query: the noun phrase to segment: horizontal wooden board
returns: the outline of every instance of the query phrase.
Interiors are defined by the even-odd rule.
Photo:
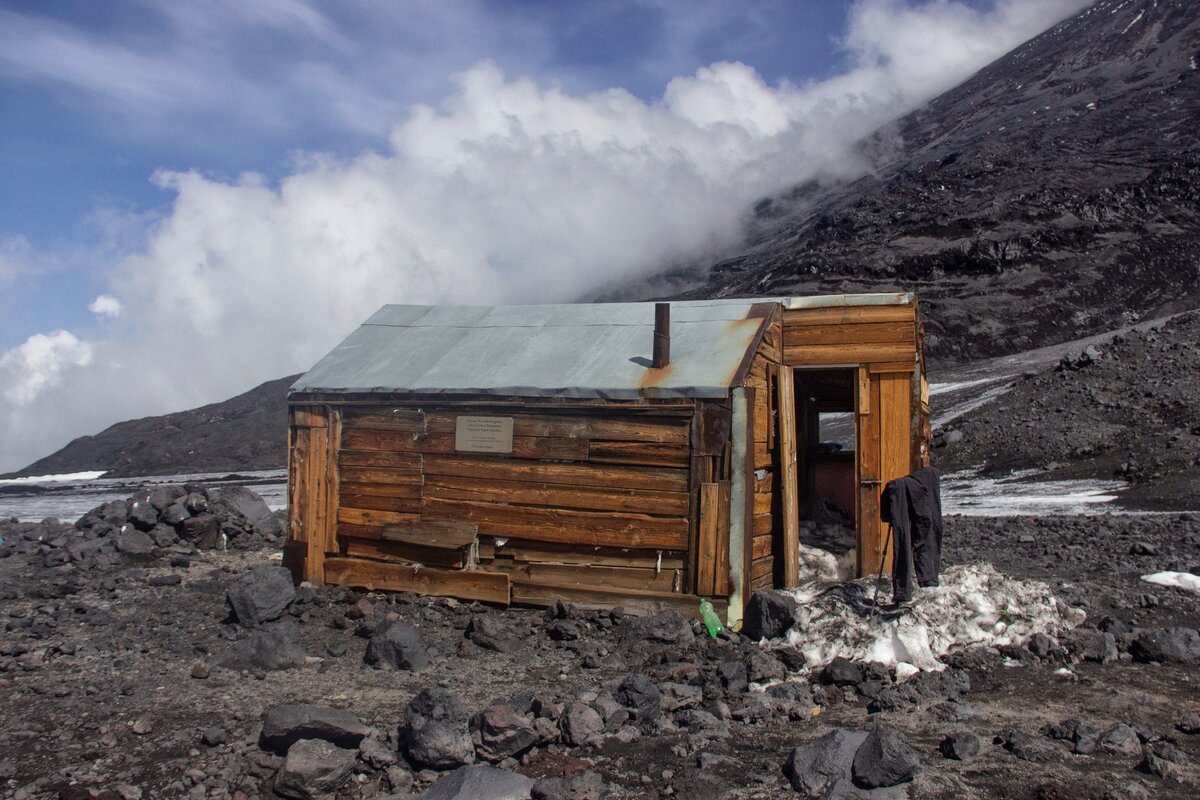
[[[625,467],[593,464],[543,463],[501,458],[480,458],[463,455],[445,456],[425,456],[424,474],[450,476],[486,480],[516,480],[573,486],[587,486],[671,492],[688,491],[688,475],[686,470],[655,467]]]
[[[768,557],[772,556],[772,537],[769,535],[752,536],[752,559],[756,559]]]
[[[418,434],[372,429],[353,429],[342,432],[343,446],[359,450],[392,451],[426,454],[454,454],[454,434]],[[581,461],[588,459],[588,441],[579,439],[513,436],[513,453],[504,455],[510,457]],[[662,445],[641,445],[652,447]]]
[[[560,599],[584,608],[608,608],[620,606],[629,612],[637,614],[649,614],[672,610],[690,619],[698,618],[699,597],[694,595],[639,592],[635,590],[605,591],[553,585],[514,580],[512,584],[512,599],[514,603],[542,606],[552,605]],[[712,603],[723,617],[728,603],[723,599],[713,598]]]
[[[403,522],[420,518],[418,513],[404,513],[342,507],[338,509],[337,522],[342,523],[369,526],[380,526],[388,524]]]
[[[490,480],[431,475],[426,477],[422,495],[446,499],[475,500],[569,509],[643,513],[667,516],[687,516],[689,509],[689,495],[685,492],[662,492],[626,489],[605,489],[512,481]]]
[[[420,497],[393,497],[378,495],[360,495],[343,492],[339,496],[339,503],[342,508],[372,510],[390,512],[402,512],[408,514],[418,514],[420,510]]]
[[[360,409],[344,416],[343,423],[345,429],[374,429],[389,430],[413,433],[426,433],[426,415],[420,411],[410,410]]]
[[[644,551],[614,548],[575,547],[550,543],[537,543],[510,539],[500,546],[481,541],[480,554],[483,559],[486,547],[487,557],[505,558],[520,562],[552,564],[556,563],[581,566],[615,566],[670,570],[685,568],[684,553],[674,552],[657,553]]]
[[[912,347],[916,345],[916,327],[911,320],[906,322],[887,322],[835,325],[810,326],[800,325],[789,328],[784,335],[784,348],[803,346],[883,343],[903,344]]]
[[[340,495],[353,495],[418,499],[421,495],[421,482],[393,483],[381,483],[350,481],[343,480],[340,484]],[[352,505],[343,501],[342,505]]]
[[[370,467],[342,466],[339,471],[340,480],[344,483],[356,483],[377,485],[392,484],[399,484],[418,485],[422,482],[420,467],[399,468],[395,469]]]
[[[653,549],[682,550],[686,548],[688,525],[687,517],[660,517],[632,514],[611,514],[454,500],[425,497],[422,502],[423,518],[470,521],[478,525],[480,535],[511,536],[538,541],[551,541],[583,545]]]
[[[632,589],[642,591],[669,593],[673,591],[677,581],[681,581],[681,576],[674,570],[655,571],[650,569],[615,567],[542,564],[519,562],[499,558],[482,566],[485,570],[507,572],[514,581],[519,581],[604,591]]]
[[[785,347],[784,363],[794,366],[833,365],[901,361],[912,360],[914,350],[912,346],[891,344],[870,344],[868,345],[844,345]]]
[[[916,317],[916,309],[915,305],[890,305],[789,309],[783,310],[783,326],[785,338],[790,327],[799,325],[816,326],[869,323],[913,321]]]
[[[915,371],[917,366],[915,358],[910,358],[906,361],[886,362],[879,362],[868,364],[868,370],[870,374],[891,373],[911,373]]]
[[[341,467],[380,467],[394,469],[415,470],[419,472],[423,459],[422,454],[385,451],[355,450],[343,448],[338,455],[338,462]]]
[[[463,551],[429,548],[408,544],[397,544],[388,542],[346,537],[344,541],[345,555],[355,558],[363,558],[462,569],[465,565],[465,556]]]
[[[381,538],[383,525],[362,525],[346,523],[338,523],[337,528],[337,535],[340,537],[350,537],[364,539],[376,540]]]
[[[671,419],[659,420],[625,416],[621,417],[513,414],[509,415],[483,415],[482,416],[501,416],[513,419],[513,436],[596,439],[618,441],[686,444],[690,432],[687,420]],[[458,414],[432,413],[428,415],[428,433],[454,434]]]
[[[325,563],[325,577],[327,582],[357,587],[398,591],[411,591],[422,595],[450,596],[463,599],[497,603],[507,605],[511,597],[509,575],[502,573],[493,573],[482,571],[454,571],[425,567],[417,569],[407,566],[353,558],[326,558]]]
[[[591,441],[587,459],[596,463],[642,465],[684,468],[688,466],[690,454],[687,446],[651,443],[608,441]]]
[[[774,516],[770,514],[757,514],[753,516],[752,527],[752,534],[756,536],[768,535],[772,533],[774,529],[776,520]]]
[[[752,560],[751,567],[751,580],[753,581],[764,576],[769,577],[772,575],[773,567],[773,559],[769,556]]]
[[[382,538],[390,542],[412,543],[428,547],[448,549],[461,549],[477,544],[477,526],[469,523],[457,521],[419,521],[385,526],[382,533]]]
[[[750,585],[751,592],[763,589],[769,589],[774,587],[774,579],[772,574],[768,572],[757,578],[752,578]]]

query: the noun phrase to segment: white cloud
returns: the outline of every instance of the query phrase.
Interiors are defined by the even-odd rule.
[[[20,345],[0,355],[0,375],[3,379],[3,396],[8,403],[18,407],[28,405],[45,390],[59,383],[64,373],[74,367],[86,367],[92,363],[93,355],[92,346],[64,329],[48,334],[35,334]]]
[[[742,63],[717,63],[670,82],[660,102],[646,102],[619,88],[580,96],[527,79],[509,79],[488,62],[458,75],[455,90],[436,106],[416,106],[390,136],[390,150],[345,159],[311,156],[276,186],[249,174],[229,183],[193,172],[163,172],[156,179],[176,196],[170,212],[149,230],[143,246],[125,256],[104,297],[139,314],[95,349],[65,332],[54,333],[57,370],[10,367],[4,396],[17,406],[38,395],[40,414],[60,421],[60,440],[95,430],[96,424],[223,399],[260,381],[303,370],[382,303],[517,303],[565,301],[664,266],[710,257],[738,243],[746,209],[757,198],[813,177],[856,175],[865,169],[852,145],[880,125],[918,106],[1080,5],[1079,0],[1005,0],[987,13],[942,0],[912,7],[893,0],[866,0],[855,5],[845,45],[853,56],[853,68],[828,80],[801,85],[769,85]],[[15,467],[45,453],[45,428],[9,414],[0,437],[11,443],[0,469]]]
[[[121,316],[123,309],[121,302],[116,298],[111,295],[105,294],[101,294],[94,299],[88,306],[89,311],[99,316],[115,318]]]

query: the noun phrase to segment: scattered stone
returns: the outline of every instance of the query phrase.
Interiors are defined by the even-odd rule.
[[[206,727],[201,732],[201,741],[206,745],[210,747],[215,747],[226,743],[228,739],[228,735],[224,728],[217,727]]]
[[[534,781],[522,775],[509,772],[482,764],[459,767],[416,796],[416,800],[527,800],[531,798]]]
[[[520,645],[509,626],[497,615],[480,614],[472,615],[466,632],[468,637],[476,644],[482,648],[502,653],[510,653],[518,649]]]
[[[808,797],[821,797],[839,781],[850,781],[852,774],[853,760],[858,749],[867,737],[867,733],[845,729],[837,729],[811,743],[793,749],[784,765],[784,772],[794,789]]]
[[[615,699],[625,707],[633,709],[636,714],[638,722],[645,723],[652,722],[660,716],[661,710],[661,693],[656,685],[645,674],[630,674],[623,679],[616,690]]]
[[[864,678],[862,666],[843,657],[836,657],[821,671],[821,682],[828,684],[833,684],[841,687],[858,685]]]
[[[1119,724],[1105,732],[1097,741],[1098,748],[1105,752],[1116,755],[1137,756],[1142,753],[1142,744],[1136,730],[1129,725]]]
[[[796,601],[791,595],[775,590],[761,590],[753,593],[744,614],[743,633],[752,640],[773,639],[783,636],[793,625],[798,607]]]
[[[605,796],[605,785],[601,776],[594,771],[588,770],[570,777],[556,777],[544,778],[536,782],[532,789],[532,799],[537,800],[602,800]]]
[[[1200,663],[1200,632],[1192,628],[1173,627],[1153,630],[1145,630],[1140,632],[1129,645],[1129,651],[1135,661],[1146,663],[1157,662],[1192,664]]]
[[[300,640],[299,627],[289,619],[265,629],[256,631],[246,638],[237,642],[210,660],[210,665],[234,669],[260,669],[268,671],[285,670],[303,666],[307,656]]]
[[[118,535],[116,542],[117,549],[124,554],[134,556],[146,556],[151,554],[156,544],[149,534],[132,527],[128,527]]]
[[[567,706],[559,719],[560,729],[567,743],[573,746],[581,746],[590,738],[603,732],[605,727],[604,722],[599,713],[586,704],[576,701]]]
[[[198,661],[193,664],[190,672],[191,678],[202,680],[207,679],[211,673],[211,667],[206,661]]]
[[[261,747],[279,754],[287,753],[292,744],[303,739],[326,741],[343,748],[357,748],[370,731],[353,713],[347,710],[304,704],[288,704],[272,708],[265,716],[259,742]]]
[[[1017,758],[1021,760],[1033,763],[1046,763],[1057,759],[1059,752],[1054,746],[1046,743],[1026,732],[1015,729],[1006,730],[998,739],[1000,744]]]
[[[474,720],[474,727],[479,737],[476,746],[477,755],[484,760],[495,763],[521,754],[538,742],[539,736],[530,717],[517,712],[509,705],[492,705],[480,712]]]
[[[255,568],[239,577],[229,587],[226,594],[227,602],[236,620],[243,625],[252,626],[277,619],[283,615],[296,596],[290,571],[282,566],[264,565]]]
[[[301,739],[288,749],[286,758],[275,780],[274,791],[281,796],[298,800],[314,800],[333,797],[341,786],[351,777],[356,761],[356,751],[340,748],[324,740]]]
[[[893,786],[913,780],[920,767],[920,762],[903,735],[897,732],[884,732],[877,729],[871,732],[856,751],[852,765],[852,775],[855,785],[869,789]]]
[[[398,759],[395,750],[386,743],[368,736],[359,743],[359,758],[365,763],[378,770],[385,770],[396,764]]]
[[[968,732],[954,732],[944,737],[939,745],[939,750],[946,758],[964,761],[977,755],[980,749],[980,741],[976,735]]]
[[[1185,734],[1192,735],[1200,734],[1200,713],[1190,712],[1184,712],[1176,723],[1176,729]]]
[[[469,717],[457,699],[443,688],[427,688],[418,693],[409,703],[405,721],[400,731],[400,738],[410,761],[418,765],[438,769],[450,769],[475,762],[475,750],[469,727]]]
[[[625,651],[631,651],[641,642],[656,644],[686,646],[695,643],[695,635],[691,625],[679,612],[667,611],[641,617],[625,617],[621,625],[620,644]]]
[[[378,626],[370,639],[364,657],[365,663],[377,667],[387,666],[398,670],[419,671],[427,669],[430,665],[429,654],[423,639],[416,629],[399,620],[392,620]]]

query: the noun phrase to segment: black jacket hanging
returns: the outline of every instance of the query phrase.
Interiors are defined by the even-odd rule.
[[[940,553],[943,529],[940,495],[940,473],[934,468],[926,467],[911,474],[888,482],[883,491],[880,507],[882,520],[892,525],[893,539],[893,601],[898,603],[911,600],[913,593],[913,571],[920,586],[937,585],[940,566]]]

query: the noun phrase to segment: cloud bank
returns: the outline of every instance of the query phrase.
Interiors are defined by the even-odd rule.
[[[913,5],[895,0],[865,0],[852,7],[846,41],[851,67],[822,82],[770,85],[743,63],[716,63],[669,82],[660,99],[648,103],[619,88],[577,95],[481,63],[455,77],[454,90],[437,105],[417,105],[392,130],[385,148],[345,159],[309,154],[289,177],[271,185],[253,173],[225,182],[194,172],[161,172],[153,180],[175,196],[169,213],[149,226],[138,246],[116,259],[107,289],[91,306],[103,326],[93,342],[64,331],[38,335],[0,356],[0,470],[17,468],[67,442],[115,421],[224,399],[261,381],[304,370],[382,303],[512,303],[561,302],[681,262],[705,259],[738,243],[746,208],[758,198],[813,177],[852,177],[864,170],[852,142],[934,97],[1083,4],[1078,0],[1001,0],[986,11],[943,0]]]

